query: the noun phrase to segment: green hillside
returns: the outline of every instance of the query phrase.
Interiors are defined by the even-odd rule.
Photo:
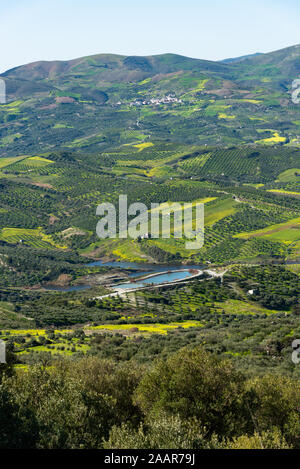
[[[0,105],[1,143],[2,156],[49,151],[58,148],[83,148],[90,152],[97,152],[114,145],[155,140],[202,145],[237,145],[255,142],[294,146],[299,146],[299,108],[291,102],[292,81],[300,75],[300,45],[272,53],[259,55],[228,63],[216,62],[194,59],[172,54],[144,57],[131,57],[103,54],[62,62],[38,62],[9,70],[1,76],[6,81],[8,101],[6,105]]]
[[[195,59],[173,54],[143,57],[102,54],[68,61],[38,62],[11,69],[2,75],[7,85],[7,103],[0,105],[0,240],[7,245],[17,245],[20,250],[26,248],[69,249],[77,254],[108,256],[128,260],[170,262],[209,262],[218,264],[266,258],[295,259],[299,253],[298,230],[289,228],[289,221],[299,219],[299,172],[300,164],[299,131],[299,106],[291,102],[291,84],[300,73],[300,45],[282,50],[219,62]],[[206,232],[204,248],[198,252],[185,251],[183,239],[103,242],[96,237],[96,206],[103,201],[117,202],[120,193],[128,194],[129,201],[143,200],[147,205],[153,202],[206,200]],[[260,234],[278,224],[283,227],[279,234],[264,236]]]

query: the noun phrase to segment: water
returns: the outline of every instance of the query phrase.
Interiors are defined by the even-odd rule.
[[[171,271],[185,269],[194,269],[201,270],[206,267],[203,264],[199,265],[191,265],[173,264],[175,265],[157,264],[146,263],[144,264],[135,262],[111,261],[107,262],[99,261],[95,261],[91,263],[85,265],[88,267],[95,266],[107,266],[122,269],[134,269],[138,272],[133,272],[128,275],[131,277],[137,277],[143,275],[159,272]]]
[[[91,287],[90,285],[78,285],[76,286],[63,287],[55,286],[50,286],[44,287],[45,289],[50,291],[65,292],[80,291],[88,289],[92,288]]]
[[[189,277],[194,274],[189,272],[189,269],[201,270],[206,266],[202,265],[184,265],[149,264],[147,263],[143,264],[135,262],[114,261],[104,262],[100,260],[98,261],[94,261],[85,265],[84,267],[101,266],[106,266],[121,269],[134,269],[134,272],[129,273],[129,277],[132,278],[140,277],[147,274],[158,273],[157,275],[144,279],[139,282],[129,282],[121,285],[117,285],[116,288],[122,288],[127,289],[134,288],[134,289],[143,287],[150,284],[159,284],[165,282],[171,282],[175,280],[181,280]],[[91,285],[79,285],[75,286],[64,287],[54,286],[43,287],[47,290],[62,292],[80,291],[90,289]],[[181,272],[178,272],[179,268]],[[165,272],[162,274],[159,272]]]
[[[187,270],[181,270],[183,271],[171,272],[166,272],[162,274],[153,275],[138,282],[130,282],[117,285],[114,287],[116,290],[123,289],[136,289],[144,287],[151,284],[156,285],[161,284],[165,282],[169,283],[178,280],[182,280],[195,275]],[[177,268],[178,270],[178,265]]]
[[[113,261],[105,262],[98,260],[89,263],[85,265],[86,267],[99,266],[106,266],[121,269],[133,269],[134,271],[128,274],[130,278],[134,278],[141,277],[145,275],[149,275],[156,272],[157,274],[144,279],[133,282],[128,282],[114,286],[115,290],[122,289],[136,289],[144,287],[151,284],[155,285],[167,282],[173,282],[171,281],[182,280],[190,277],[194,274],[188,271],[191,269],[196,270],[202,270],[206,267],[203,265],[184,265],[178,264],[172,265],[143,263],[119,261]],[[91,285],[78,285],[76,286],[63,287],[53,286],[48,286],[44,289],[59,292],[65,292],[80,291],[90,289]],[[286,261],[286,264],[299,264],[299,261]]]

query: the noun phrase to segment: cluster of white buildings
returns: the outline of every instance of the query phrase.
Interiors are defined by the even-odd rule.
[[[168,95],[161,98],[152,98],[149,100],[136,99],[136,100],[130,103],[131,106],[135,106],[154,105],[166,104],[177,103],[182,103],[182,100],[172,95]]]

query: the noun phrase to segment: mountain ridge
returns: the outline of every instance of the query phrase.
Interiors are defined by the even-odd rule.
[[[7,70],[0,75],[4,77],[8,76],[17,71],[24,69],[32,69],[41,65],[55,67],[65,67],[69,65],[74,66],[78,65],[87,60],[106,59],[117,59],[125,61],[127,59],[144,59],[152,61],[157,59],[170,57],[182,59],[191,63],[193,62],[199,64],[222,64],[231,66],[238,63],[246,61],[253,61],[257,60],[260,62],[272,59],[276,54],[281,56],[288,52],[295,51],[300,52],[300,44],[292,46],[266,53],[262,53],[258,52],[253,54],[249,54],[242,56],[224,59],[219,61],[210,60],[186,56],[179,54],[173,53],[153,54],[144,56],[142,55],[125,55],[109,53],[102,53],[85,56],[80,57],[68,60],[50,60],[36,61],[17,66]]]

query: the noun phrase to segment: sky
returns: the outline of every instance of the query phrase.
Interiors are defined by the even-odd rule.
[[[0,0],[0,32],[1,50],[0,73],[16,66],[40,60],[67,60],[83,56],[104,53],[114,53],[124,55],[150,55],[170,52],[201,59],[216,60],[259,52],[269,52],[300,43],[300,0],[131,0]]]

